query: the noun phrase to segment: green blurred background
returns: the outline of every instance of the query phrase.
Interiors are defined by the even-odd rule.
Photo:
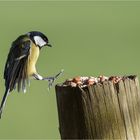
[[[38,70],[41,75],[48,76],[53,75],[60,71],[63,67],[65,71],[62,77],[57,80],[57,83],[63,82],[67,78],[73,77],[78,75],[89,76],[95,76],[104,75],[108,76],[113,75],[124,75],[135,74],[140,75],[140,64],[139,60],[140,48],[140,2],[136,1],[87,1],[89,2],[83,1],[41,1],[43,2],[35,1],[1,1],[0,4],[0,75],[1,79],[0,92],[0,99],[2,98],[4,91],[3,69],[10,46],[11,42],[18,36],[32,30],[37,30],[41,31],[47,35],[51,44],[55,47],[51,48],[43,48],[37,65]],[[9,95],[2,119],[0,121],[0,139],[44,139],[55,139],[60,138],[58,127],[59,127],[58,120],[56,100],[54,86],[49,93],[47,87],[47,82],[41,81],[32,81],[31,85],[26,94],[18,93],[14,91]]]

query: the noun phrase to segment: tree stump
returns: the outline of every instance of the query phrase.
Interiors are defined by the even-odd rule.
[[[74,86],[61,84],[56,84],[56,95],[58,111],[59,121],[59,126],[60,134],[62,139],[123,139],[136,140],[140,139],[140,92],[138,78],[135,76],[126,76],[116,83],[111,80],[106,80],[102,82],[99,82],[95,84],[82,87],[78,85]]]

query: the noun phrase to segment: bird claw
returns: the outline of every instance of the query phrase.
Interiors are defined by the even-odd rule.
[[[48,90],[50,90],[55,80],[55,77],[50,77],[48,81]]]
[[[50,90],[54,82],[64,71],[63,68],[60,72],[53,77],[49,77],[43,78],[43,80],[47,80],[48,82],[48,90]]]

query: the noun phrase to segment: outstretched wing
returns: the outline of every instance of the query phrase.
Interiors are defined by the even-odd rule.
[[[19,38],[15,40],[12,44],[12,46],[8,55],[7,61],[5,66],[4,75],[6,89],[10,89],[8,90],[11,91],[15,88],[17,83],[18,90],[19,92],[22,86],[22,90],[25,90],[25,83],[27,78],[28,78],[26,73],[27,69],[27,67],[28,57],[30,52],[31,40],[25,36],[20,36]]]
[[[5,67],[4,73],[5,85],[6,87],[5,92],[0,105],[0,117],[1,119],[2,112],[6,102],[7,97],[10,91],[11,91],[16,87],[16,83],[18,86],[18,90],[19,92],[22,85],[22,87],[23,92],[26,88],[25,87],[25,82],[28,77],[27,78],[27,74],[26,76],[28,58],[30,51],[31,42],[29,38],[26,38],[28,37],[23,35],[18,38],[12,43],[12,46],[8,55],[8,56]]]

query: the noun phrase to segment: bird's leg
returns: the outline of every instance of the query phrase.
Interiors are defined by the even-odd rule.
[[[64,70],[62,69],[59,73],[52,77],[45,77],[41,80],[47,80],[49,82],[48,87],[49,91],[51,87],[55,80],[62,74]]]
[[[48,82],[48,89],[49,91],[52,85],[55,80],[55,76],[53,77],[42,77],[41,75],[37,74],[33,74],[33,77],[37,80],[47,80]]]
[[[36,73],[34,75],[33,73],[33,78],[37,80],[43,80],[43,77],[40,75]]]
[[[55,80],[62,74],[64,70],[61,70],[59,73],[54,76],[50,77],[42,77],[42,76],[38,74],[34,74],[33,77],[37,80],[47,80],[48,82],[48,89],[50,90],[51,87]]]

